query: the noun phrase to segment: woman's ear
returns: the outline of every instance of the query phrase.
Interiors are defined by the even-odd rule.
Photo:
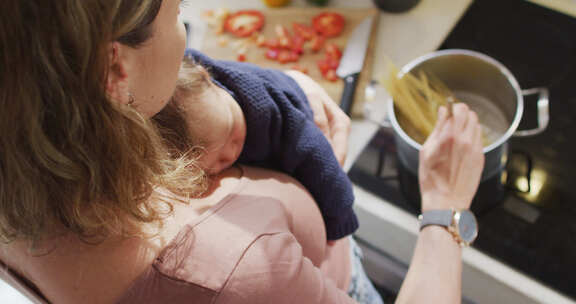
[[[106,91],[111,101],[126,105],[131,104],[130,95],[131,95],[128,86],[128,78],[126,68],[127,63],[124,59],[121,53],[124,47],[119,42],[111,42],[108,51],[108,64],[106,76]]]

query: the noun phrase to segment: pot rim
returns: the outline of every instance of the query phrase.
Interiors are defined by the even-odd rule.
[[[524,107],[522,91],[516,79],[510,71],[500,62],[482,53],[464,49],[448,49],[433,52],[419,57],[406,64],[399,72],[400,77],[414,69],[417,66],[427,60],[438,57],[454,55],[464,55],[474,57],[489,63],[497,67],[500,72],[504,75],[515,91],[517,99],[517,103],[516,112],[513,120],[506,132],[494,142],[483,148],[483,152],[487,153],[495,149],[505,143],[514,133],[518,127],[523,114],[523,107]],[[393,128],[401,137],[405,141],[411,146],[420,151],[423,146],[414,140],[404,132],[396,118],[394,111],[394,100],[390,97],[388,104],[388,110],[390,121]]]

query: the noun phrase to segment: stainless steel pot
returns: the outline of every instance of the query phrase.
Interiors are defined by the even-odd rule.
[[[488,135],[490,144],[484,148],[485,164],[482,181],[492,177],[501,172],[505,165],[507,157],[507,141],[511,136],[518,137],[532,136],[543,132],[547,127],[549,120],[549,96],[547,88],[535,88],[527,90],[521,90],[517,81],[508,69],[494,59],[480,53],[467,50],[454,49],[438,51],[418,58],[401,68],[400,75],[411,72],[425,71],[434,75],[447,85],[458,99],[468,104],[472,109],[476,111]],[[394,101],[388,103],[388,118],[394,131],[397,148],[398,158],[407,169],[416,176],[418,172],[418,158],[421,145],[407,135],[403,129],[394,105]],[[516,130],[523,116],[524,104],[524,96],[538,93],[538,127],[530,130]]]

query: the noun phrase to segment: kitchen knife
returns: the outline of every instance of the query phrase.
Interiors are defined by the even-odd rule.
[[[348,41],[336,73],[339,77],[343,79],[345,84],[341,99],[340,106],[345,113],[349,115],[354,98],[356,88],[359,76],[363,66],[366,53],[369,42],[374,17],[368,17],[358,25],[350,37]]]

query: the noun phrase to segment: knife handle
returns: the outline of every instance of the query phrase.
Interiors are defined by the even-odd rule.
[[[357,84],[359,77],[359,73],[355,73],[344,77],[344,81],[345,85],[343,91],[340,104],[340,108],[349,116],[350,116],[351,107],[354,100],[355,92]]]

